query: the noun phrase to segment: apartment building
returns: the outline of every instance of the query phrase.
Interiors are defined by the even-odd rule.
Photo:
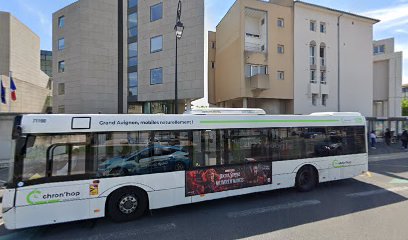
[[[257,107],[265,109],[269,113],[273,114],[286,113],[293,113],[293,91],[294,85],[293,72],[293,3],[289,1],[278,1],[271,3],[265,1],[249,0],[237,0],[226,15],[218,25],[215,33],[210,33],[209,41],[209,56],[216,56],[209,65],[209,103],[224,107]]]
[[[373,42],[373,52],[374,56],[373,77],[374,90],[373,103],[373,117],[384,117],[389,118],[402,116],[401,102],[403,97],[402,94],[402,66],[403,52],[395,52],[394,47],[394,41],[393,37],[388,39],[379,40]]]
[[[0,12],[0,77],[7,92],[6,97],[7,104],[0,104],[0,113],[8,112],[19,113],[23,112],[28,113],[37,113],[46,112],[49,106],[49,100],[51,93],[50,89],[49,78],[45,73],[41,71],[40,64],[40,38],[25,25],[16,18],[7,12]],[[10,84],[9,75],[12,75],[15,84],[17,88],[17,101],[11,101],[10,96]]]
[[[210,102],[219,106],[236,107],[261,107],[271,114],[306,114],[322,111],[357,111],[367,116],[372,116],[373,87],[372,44],[373,26],[378,20],[373,19],[338,10],[299,1],[285,0],[260,1],[256,0],[237,0],[218,26],[215,33],[210,33],[209,41],[209,55],[214,55],[214,64],[209,62],[209,86],[215,86],[209,88]]]
[[[104,0],[97,1],[87,0],[80,0],[53,14],[53,41],[54,109],[60,113],[174,113],[176,38],[175,29],[178,0],[147,0],[143,1],[131,0],[120,0],[116,1]],[[182,0],[182,20],[185,27],[182,38],[178,42],[178,100],[179,109],[183,109],[193,100],[204,97],[204,2],[200,0]]]

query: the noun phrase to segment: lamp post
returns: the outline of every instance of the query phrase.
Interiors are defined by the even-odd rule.
[[[178,114],[178,39],[179,41],[182,37],[184,29],[184,25],[181,21],[181,15],[182,5],[181,0],[179,0],[177,10],[177,17],[176,24],[174,28],[176,35],[176,48],[175,67],[175,103],[174,101],[175,109],[175,114]]]

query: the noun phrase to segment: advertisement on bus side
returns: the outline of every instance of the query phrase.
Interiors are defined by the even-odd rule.
[[[272,169],[271,163],[253,163],[249,164],[233,166],[224,166],[210,167],[203,169],[195,170],[186,172],[186,196],[192,196],[225,191],[271,184],[272,182]]]

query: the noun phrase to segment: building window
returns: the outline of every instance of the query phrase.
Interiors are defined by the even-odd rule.
[[[215,63],[216,62],[212,61],[211,64],[212,69],[216,68],[215,67]]]
[[[128,0],[128,8],[132,8],[137,7],[138,3],[138,0]]]
[[[321,66],[326,66],[326,48],[324,44],[323,43],[320,47],[320,53],[319,51],[320,58],[320,62]]]
[[[315,106],[317,105],[318,94],[312,94],[312,105]]]
[[[161,34],[160,36],[158,36],[151,38],[150,43],[151,43],[151,47],[150,52],[153,53],[162,51],[163,45],[163,38]]]
[[[130,67],[137,66],[138,62],[138,46],[137,42],[133,43],[130,43],[128,46],[128,54],[129,58],[128,65]]]
[[[260,38],[260,35],[258,34],[246,33],[246,36],[249,37],[256,38]]]
[[[320,32],[322,33],[326,33],[326,23],[324,22],[320,22]]]
[[[163,5],[164,4],[161,3],[157,4],[153,6],[151,6],[150,11],[150,16],[151,14],[150,18],[151,22],[153,22],[162,18],[163,10]]]
[[[137,12],[133,13],[128,16],[128,37],[133,37],[137,36],[138,30],[138,17]]]
[[[150,72],[150,84],[153,85],[162,84],[163,82],[163,72],[162,68],[157,68],[155,69],[151,69]]]
[[[385,53],[385,45],[377,45],[379,46],[374,46],[374,54],[381,54]]]
[[[264,17],[261,21],[261,22],[262,27],[265,23],[265,21]]]
[[[316,31],[316,21],[312,20],[310,22],[310,31]]]
[[[212,48],[215,49],[216,49],[216,42],[214,40],[212,43]]]
[[[320,83],[324,85],[327,84],[326,79],[326,72],[325,71],[321,71]]]
[[[61,73],[65,72],[65,61],[59,61],[58,64],[58,72]]]
[[[327,106],[327,102],[328,96],[327,94],[322,94],[322,104],[323,106]]]
[[[280,54],[284,54],[284,45],[278,45],[277,50],[278,53]]]
[[[285,76],[284,78],[284,71],[278,71],[277,74],[277,80],[284,80]]]
[[[128,74],[128,80],[129,96],[138,96],[138,74],[137,72],[133,72]]]
[[[64,50],[65,46],[65,42],[64,38],[60,38],[58,41],[58,50]]]
[[[315,56],[315,48],[316,48],[314,43],[311,43],[309,48],[310,52],[310,65],[316,65]]]
[[[58,108],[58,113],[61,114],[65,113],[65,106],[63,105],[59,105]]]
[[[65,84],[63,83],[59,83],[58,86],[58,95],[64,95],[65,93]]]
[[[311,70],[310,73],[310,83],[314,84],[317,83],[316,78],[316,71],[315,70]]]
[[[264,75],[268,74],[268,69],[266,65],[256,65],[246,64],[245,68],[246,76],[247,78],[258,75]]]
[[[282,18],[278,18],[277,22],[277,26],[281,28],[285,27],[284,26],[284,19]]]
[[[60,29],[64,27],[65,23],[65,18],[66,17],[62,16],[58,18],[58,26]]]

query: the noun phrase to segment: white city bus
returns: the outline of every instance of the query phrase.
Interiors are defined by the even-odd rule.
[[[323,113],[304,116],[268,116],[261,110],[252,109],[227,111],[216,109],[195,111],[182,115],[25,115],[16,117],[13,132],[13,157],[11,175],[2,203],[3,217],[7,229],[15,229],[109,216],[114,221],[127,221],[140,217],[149,209],[155,209],[283,188],[296,187],[301,191],[311,191],[318,183],[354,177],[367,171],[368,163],[365,118],[357,113]]]

